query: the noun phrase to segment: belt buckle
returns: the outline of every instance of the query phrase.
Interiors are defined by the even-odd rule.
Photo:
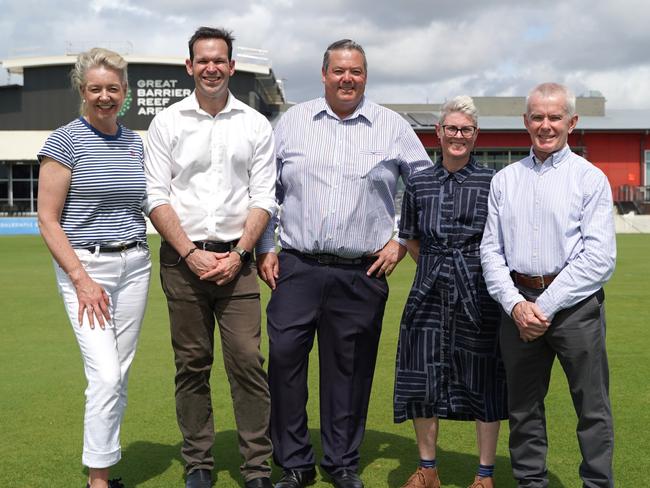
[[[318,264],[327,265],[336,264],[338,261],[338,257],[333,255],[325,254],[320,254],[316,255]]]
[[[535,275],[530,277],[540,284],[536,287],[539,289],[544,289],[546,288],[546,284],[544,280],[544,276],[542,275]]]

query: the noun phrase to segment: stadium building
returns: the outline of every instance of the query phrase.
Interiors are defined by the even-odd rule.
[[[620,212],[650,213],[650,110],[626,110],[606,109],[606,100],[598,91],[577,98],[576,105],[579,120],[576,128],[569,137],[569,144],[574,152],[583,156],[605,172],[611,185],[614,200]],[[525,97],[473,97],[479,112],[480,130],[474,153],[482,163],[497,170],[528,155],[530,148],[530,139],[524,127],[522,115],[525,111]],[[400,113],[412,126],[432,156],[438,156],[439,144],[434,128],[441,105],[390,105],[386,106]]]
[[[49,133],[77,116],[78,96],[70,89],[69,75],[75,55],[2,60],[2,68],[6,69],[14,82],[0,87],[0,233],[18,233],[26,230],[14,219],[9,225],[7,217],[25,217],[25,226],[36,232],[35,215],[37,204],[38,165],[36,155]],[[598,92],[592,92],[577,99],[577,110],[580,116],[577,128],[570,136],[569,143],[574,151],[584,156],[605,172],[609,179],[615,201],[621,212],[650,213],[650,110],[622,110],[606,109],[606,99]],[[193,80],[186,73],[184,59],[128,56],[130,90],[122,110],[121,123],[139,132],[145,139],[147,128],[156,113],[190,93],[193,87]],[[479,113],[480,130],[475,153],[485,165],[498,169],[527,155],[531,143],[523,125],[522,115],[525,110],[525,97],[474,97]],[[231,80],[230,89],[237,98],[257,109],[274,122],[287,106],[282,87],[263,52],[243,48],[235,51],[236,73]],[[440,105],[436,104],[385,105],[400,113],[412,126],[433,158],[439,153],[439,144],[434,130]]]
[[[11,79],[22,81],[0,87],[0,216],[35,216],[39,166],[36,156],[50,132],[78,116],[79,96],[71,89],[69,74],[76,59],[74,55],[3,60],[2,67],[8,71]],[[127,127],[137,131],[145,138],[147,128],[157,112],[191,94],[194,80],[187,74],[183,58],[161,58],[128,56],[129,90],[120,117],[120,122]],[[263,51],[242,48],[235,50],[236,72],[230,82],[230,89],[234,96],[272,119],[276,117],[285,101],[281,83],[276,78]],[[5,225],[17,230],[20,226],[14,220],[9,225],[5,219]],[[26,225],[35,228],[35,223],[25,219]]]

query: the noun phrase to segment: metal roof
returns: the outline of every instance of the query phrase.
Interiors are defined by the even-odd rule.
[[[28,68],[61,65],[72,65],[76,60],[76,55],[63,55],[59,56],[28,57],[0,60],[0,64],[12,74],[23,74],[24,69]],[[181,57],[162,57],[129,55],[123,55],[124,59],[131,64],[149,64],[178,65],[183,66],[185,63],[185,58]],[[236,71],[239,71],[264,75],[269,75],[271,71],[269,66],[258,64],[243,62],[236,58]]]
[[[604,116],[580,116],[575,130],[631,131],[650,131],[650,109],[608,109]],[[494,116],[484,115],[479,117],[479,125],[482,130],[519,131],[524,130],[522,115],[514,116]],[[399,111],[398,113],[416,130],[424,131],[433,130],[437,119],[437,114],[431,112]]]

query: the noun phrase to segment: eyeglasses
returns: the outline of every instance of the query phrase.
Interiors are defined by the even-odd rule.
[[[464,138],[469,138],[473,136],[477,130],[477,127],[473,126],[467,126],[459,127],[452,125],[443,125],[442,127],[445,135],[448,137],[455,137],[459,131]]]

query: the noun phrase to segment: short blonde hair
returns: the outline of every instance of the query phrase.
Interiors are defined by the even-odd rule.
[[[80,53],[73,68],[70,73],[70,77],[73,89],[80,94],[86,83],[86,74],[88,70],[102,66],[106,68],[117,71],[124,86],[128,86],[128,82],[127,63],[121,55],[113,51],[103,48],[96,47],[84,52]],[[80,106],[80,114],[84,115],[84,104],[82,98]]]
[[[475,125],[478,126],[478,111],[472,98],[466,95],[460,95],[444,103],[440,110],[439,123],[442,126],[447,115],[454,112],[459,112],[464,114],[471,118]]]

